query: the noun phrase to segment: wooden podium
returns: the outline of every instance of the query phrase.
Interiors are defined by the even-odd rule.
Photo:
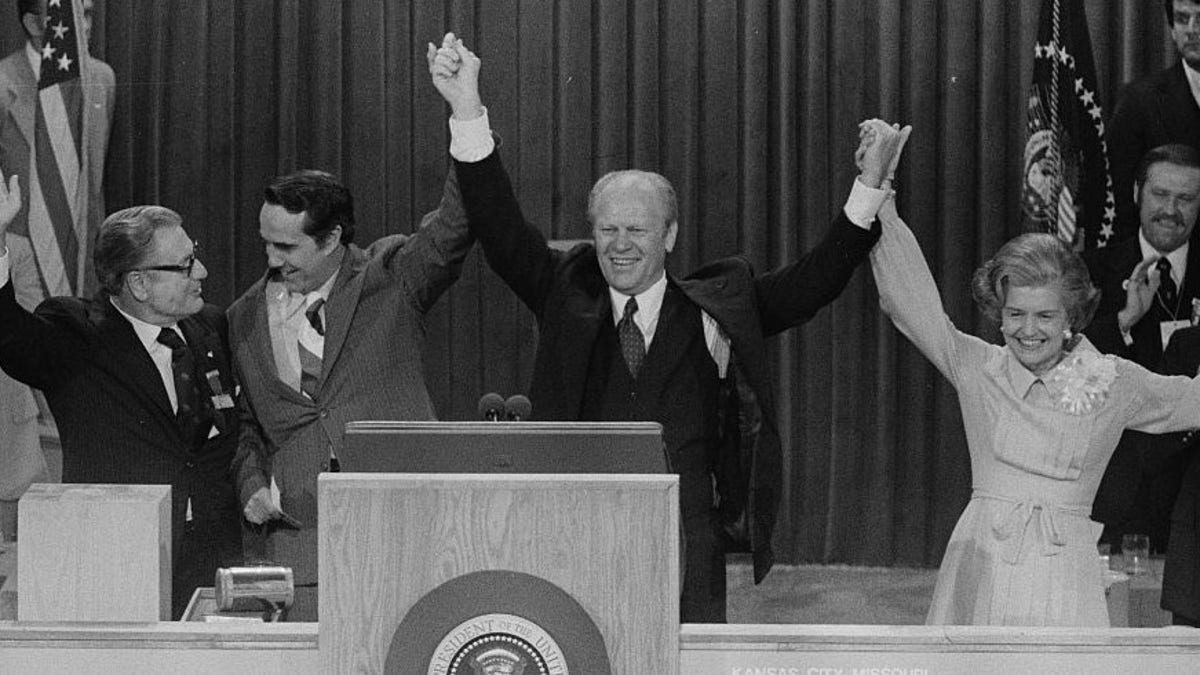
[[[320,654],[323,672],[460,672],[469,659],[527,659],[527,672],[569,673],[678,673],[679,645],[679,593],[678,478],[672,475],[538,474],[322,474],[319,479]]]

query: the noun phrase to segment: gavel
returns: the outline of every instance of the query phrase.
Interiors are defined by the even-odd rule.
[[[218,568],[215,574],[214,593],[217,610],[224,611],[264,610],[264,620],[271,622],[283,620],[294,601],[294,579],[292,568],[280,566],[252,566],[242,567]]]

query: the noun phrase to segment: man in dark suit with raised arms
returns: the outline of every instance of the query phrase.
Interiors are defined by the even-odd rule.
[[[726,615],[724,554],[729,551],[752,550],[757,582],[772,566],[771,534],[782,487],[782,453],[766,357],[765,338],[805,321],[838,296],[879,235],[871,221],[887,193],[878,189],[900,147],[901,131],[889,128],[861,160],[863,170],[848,201],[819,245],[798,260],[770,273],[756,274],[742,256],[717,261],[681,279],[665,273],[665,260],[679,233],[675,192],[668,181],[656,173],[630,170],[610,173],[595,183],[587,209],[594,240],[565,252],[550,248],[541,232],[524,220],[495,147],[478,89],[479,60],[449,33],[440,48],[428,45],[432,81],[453,109],[451,147],[470,224],[492,267],[536,315],[540,335],[530,396],[535,419],[661,422],[673,470],[679,474],[685,561],[681,614],[685,622],[724,622]]]
[[[102,290],[94,300],[58,296],[45,301],[31,314],[15,301],[5,234],[22,203],[16,176],[0,192],[0,366],[13,378],[43,391],[57,421],[62,440],[64,483],[168,484],[172,489],[173,616],[180,616],[195,587],[211,585],[216,567],[241,562],[239,519],[230,472],[239,427],[232,402],[235,391],[223,312],[203,301],[200,288],[207,272],[177,213],[160,206],[135,206],[110,215],[102,224],[94,249],[94,262]]]

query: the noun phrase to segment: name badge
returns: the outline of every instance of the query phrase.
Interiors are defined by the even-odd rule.
[[[218,370],[213,369],[206,372],[206,380],[210,390],[215,395],[221,395],[224,393]]]
[[[218,394],[211,397],[214,408],[218,410],[230,409],[234,407],[234,403],[232,397],[228,394]]]
[[[1191,320],[1182,320],[1166,321],[1160,322],[1160,330],[1163,348],[1165,349],[1173,333],[1177,330],[1191,326]]]

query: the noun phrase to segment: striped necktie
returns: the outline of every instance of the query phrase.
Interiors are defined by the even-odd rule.
[[[301,369],[301,392],[310,398],[314,398],[322,370],[322,358],[324,343],[324,325],[320,315],[320,310],[325,302],[323,298],[318,298],[311,302],[305,311],[308,325],[301,327],[298,340],[298,347]]]

